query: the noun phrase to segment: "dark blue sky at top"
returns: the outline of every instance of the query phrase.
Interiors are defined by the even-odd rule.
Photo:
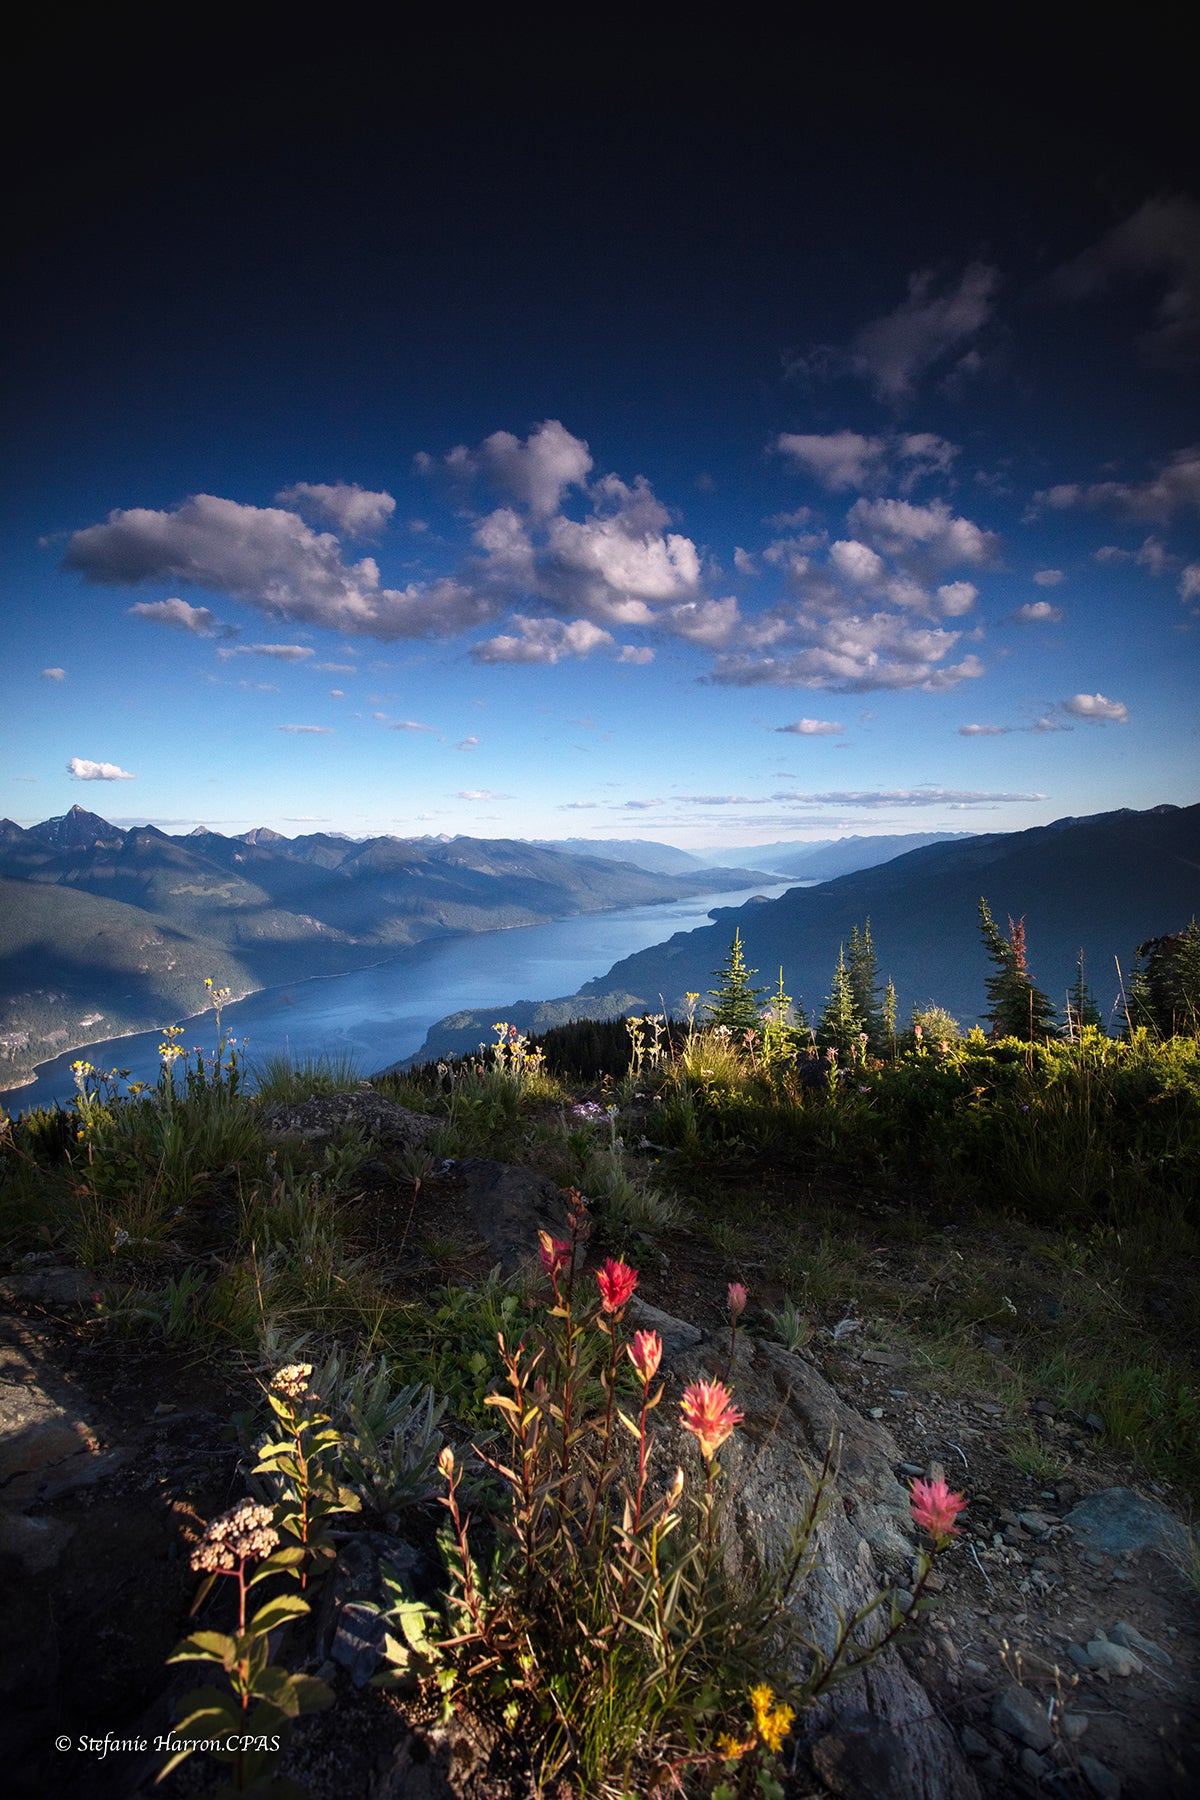
[[[13,261],[6,287],[5,600],[20,666],[18,780],[0,807],[32,819],[84,798],[101,811],[201,818],[185,762],[90,794],[64,775],[68,757],[107,757],[138,710],[96,647],[111,693],[84,695],[66,649],[86,629],[128,644],[142,693],[160,679],[175,719],[187,719],[180,657],[211,648],[128,618],[129,603],[178,593],[259,637],[298,636],[180,582],[117,593],[58,569],[70,536],[125,508],[169,509],[204,491],[263,508],[293,482],[349,482],[397,496],[388,540],[368,547],[390,583],[453,573],[462,561],[464,498],[443,480],[415,480],[412,460],[554,419],[591,448],[595,475],[642,476],[715,570],[707,591],[728,594],[734,545],[759,555],[772,534],[763,521],[818,500],[831,538],[856,494],[814,496],[770,445],[782,434],[934,432],[960,448],[947,503],[1004,539],[1000,577],[1071,562],[1063,600],[1105,542],[1134,552],[1148,530],[1067,507],[1021,551],[1031,495],[1063,483],[1141,482],[1198,439],[1196,378],[1180,357],[1154,367],[1137,353],[1164,293],[1161,272],[1143,270],[1069,302],[1053,295],[1052,276],[1155,197],[1196,198],[1182,69],[1148,16],[1136,41],[1049,41],[1006,21],[1003,41],[956,45],[934,25],[797,27],[793,41],[598,44],[522,46],[517,22],[489,40],[303,41],[301,31],[207,36],[181,51],[93,20],[83,40],[34,43],[23,78],[49,81],[51,116],[37,136],[14,141]],[[389,643],[397,712],[483,682],[471,700],[498,720],[471,771],[503,805],[488,821],[448,803],[462,771],[389,767],[389,781],[410,786],[390,828],[542,832],[590,795],[629,806],[639,751],[628,722],[644,706],[702,709],[715,738],[728,731],[731,788],[742,793],[770,778],[780,743],[735,768],[749,731],[777,731],[804,712],[847,724],[869,701],[831,691],[698,688],[704,668],[625,670],[555,663],[503,700],[458,644]],[[987,320],[968,342],[979,372],[955,377],[953,355],[931,363],[912,394],[894,406],[837,363],[861,327],[895,313],[919,270],[946,293],[976,263],[997,271]],[[1041,812],[986,816],[980,829],[1085,808],[1080,775],[962,771],[954,724],[990,713],[982,678],[955,698],[885,695],[883,724],[931,747],[904,781],[1048,795]],[[1197,741],[1181,736],[1180,679],[1196,665],[1187,612],[1172,598],[1171,632],[1131,627],[1129,664],[1153,665],[1171,703],[1147,738],[1143,779],[1113,803],[1183,799]],[[514,787],[513,720],[542,707],[549,737],[581,706],[608,731],[606,767],[573,802]],[[286,719],[235,712],[195,663],[193,733],[215,706],[226,734],[286,731],[302,697],[280,686]],[[265,822],[305,813],[317,774],[306,767],[293,794],[263,759]],[[1063,662],[1061,694],[1112,688],[1115,643],[1107,628],[1104,660]],[[1009,652],[999,626],[1020,595],[997,578],[985,662],[997,675]],[[1172,582],[1196,554],[1195,519],[1184,507],[1168,546]],[[891,752],[879,741],[852,788],[881,793]],[[332,782],[320,802],[343,829],[363,829]],[[1057,700],[1050,647],[1026,703]],[[796,776],[815,792],[852,791],[829,767]],[[245,787],[211,797],[220,816],[254,804]],[[329,633],[300,635],[322,658],[348,654]],[[645,835],[680,836],[679,818],[647,814]],[[686,757],[654,786],[688,786]],[[125,735],[145,755],[153,717]],[[888,810],[850,823],[896,829]],[[989,754],[1035,750],[998,737]],[[587,823],[617,834],[611,808]],[[423,542],[399,529],[419,515]],[[932,733],[947,733],[940,770]]]

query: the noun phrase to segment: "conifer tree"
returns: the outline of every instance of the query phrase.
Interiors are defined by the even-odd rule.
[[[1184,931],[1151,939],[1139,946],[1130,991],[1134,1025],[1147,1024],[1161,1035],[1192,1034],[1200,1031],[1200,928],[1194,916]]]
[[[822,1042],[837,1049],[839,1055],[848,1057],[858,1049],[858,1041],[864,1027],[856,1005],[849,971],[846,965],[843,945],[839,947],[839,957],[834,973],[832,987],[819,1023],[819,1035]]]
[[[989,1006],[983,1016],[990,1021],[994,1035],[1019,1037],[1030,1042],[1055,1032],[1054,1008],[1047,996],[1036,987],[1027,969],[1024,924],[1024,918],[1017,922],[1009,918],[1010,936],[1006,939],[994,922],[986,899],[981,897],[979,904],[980,927],[986,949],[997,966],[997,973],[987,979],[986,990]]]
[[[882,1030],[885,1043],[890,1047],[894,1045],[896,1036],[897,998],[894,983],[889,976],[885,989],[882,1011]]]
[[[768,1067],[789,1059],[795,1054],[799,1033],[808,1029],[802,1002],[791,999],[784,991],[782,966],[780,967],[777,989],[771,994],[763,1030],[763,1060]]]
[[[879,971],[868,918],[861,933],[856,924],[852,927],[847,971],[856,1010],[861,1022],[859,1030],[866,1030],[871,1046],[877,1046],[883,1037],[883,1020],[879,997]]]
[[[726,1027],[739,1038],[748,1030],[762,1032],[762,1004],[767,990],[752,985],[751,977],[759,971],[746,967],[739,929],[735,932],[726,961],[721,969],[713,972],[719,985],[709,992],[707,1011],[711,1025]]]
[[[1085,1026],[1100,1027],[1103,1023],[1091,989],[1086,980],[1084,952],[1081,947],[1078,955],[1076,978],[1067,996],[1067,1024],[1072,1037]]]

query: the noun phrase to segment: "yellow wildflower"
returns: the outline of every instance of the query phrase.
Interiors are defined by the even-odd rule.
[[[749,1696],[754,1714],[755,1726],[759,1736],[770,1751],[775,1753],[779,1751],[795,1716],[793,1708],[785,1704],[774,1706],[774,1693],[768,1684],[760,1683],[751,1689]]]
[[[749,1743],[740,1740],[727,1733],[720,1733],[717,1739],[717,1749],[726,1760],[736,1760],[741,1758],[749,1747]]]

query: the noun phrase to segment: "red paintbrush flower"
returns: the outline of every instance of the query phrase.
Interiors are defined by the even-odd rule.
[[[732,1319],[737,1320],[745,1310],[748,1300],[747,1288],[741,1282],[730,1282],[727,1288],[727,1309]]]
[[[552,1278],[569,1265],[571,1260],[572,1248],[570,1242],[554,1238],[544,1230],[539,1230],[540,1258],[544,1272]]]
[[[623,1262],[614,1260],[610,1256],[596,1273],[603,1310],[609,1314],[617,1313],[628,1303],[638,1283],[638,1272]]]

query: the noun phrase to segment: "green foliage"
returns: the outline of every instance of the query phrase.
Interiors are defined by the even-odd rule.
[[[252,1476],[262,1478],[274,1498],[276,1528],[301,1551],[300,1584],[306,1587],[310,1574],[320,1574],[337,1555],[325,1521],[332,1516],[361,1510],[358,1496],[338,1480],[338,1465],[344,1442],[327,1412],[318,1411],[323,1397],[306,1386],[313,1373],[311,1364],[292,1364],[277,1373],[264,1393],[276,1422],[275,1433],[259,1443]]]
[[[249,1071],[249,1080],[261,1106],[284,1102],[302,1102],[312,1097],[351,1090],[359,1084],[361,1076],[355,1057],[348,1055],[321,1054],[296,1061],[280,1053],[253,1061]]]
[[[517,1341],[498,1335],[504,1387],[486,1396],[507,1433],[507,1448],[481,1456],[507,1496],[489,1556],[480,1561],[459,1501],[460,1470],[449,1447],[440,1458],[448,1523],[442,1542],[449,1577],[441,1615],[392,1591],[384,1686],[435,1676],[447,1711],[478,1715],[527,1755],[535,1788],[625,1795],[722,1775],[716,1792],[782,1794],[777,1757],[798,1709],[874,1659],[898,1634],[905,1618],[893,1602],[886,1628],[868,1643],[858,1635],[883,1602],[882,1594],[847,1618],[831,1655],[804,1641],[806,1677],[783,1704],[763,1674],[781,1666],[799,1631],[788,1599],[815,1566],[815,1536],[830,1496],[828,1456],[780,1562],[737,1591],[726,1579],[720,1549],[720,1448],[741,1420],[723,1383],[693,1383],[682,1395],[679,1425],[697,1439],[701,1467],[689,1498],[682,1468],[671,1483],[656,1478],[650,1417],[664,1395],[655,1382],[663,1349],[657,1334],[644,1331],[626,1346],[620,1323],[638,1277],[630,1266],[609,1261],[596,1276],[598,1297],[582,1295],[573,1269],[589,1223],[578,1205],[568,1215],[569,1239],[541,1238],[552,1293],[536,1328]],[[911,1611],[916,1616],[934,1559],[919,1558]]]
[[[1034,984],[1026,965],[1024,921],[1009,920],[1010,936],[1006,939],[995,924],[986,900],[981,897],[979,904],[980,929],[986,948],[998,971],[985,982],[989,1010],[983,1015],[991,1021],[993,1035],[997,1037],[1018,1037],[1032,1043],[1055,1033],[1054,1008],[1046,995]]]
[[[832,1048],[848,1061],[858,1052],[860,1036],[865,1034],[864,1022],[857,1003],[850,973],[845,962],[844,949],[840,946],[830,994],[828,998],[818,1026],[818,1042]]]
[[[1164,1037],[1200,1031],[1200,929],[1194,916],[1182,931],[1150,939],[1138,947],[1138,958],[1131,985],[1130,1002],[1134,1025],[1148,1026]]]
[[[861,932],[856,924],[852,927],[847,968],[849,984],[855,1010],[861,1023],[860,1030],[865,1031],[872,1049],[879,1049],[885,1037],[878,965],[868,917]]]
[[[713,1026],[724,1026],[740,1041],[748,1031],[762,1032],[762,1006],[767,991],[752,984],[751,977],[758,972],[746,966],[739,928],[735,932],[726,961],[719,970],[713,971],[719,985],[709,992],[708,1018]]]

